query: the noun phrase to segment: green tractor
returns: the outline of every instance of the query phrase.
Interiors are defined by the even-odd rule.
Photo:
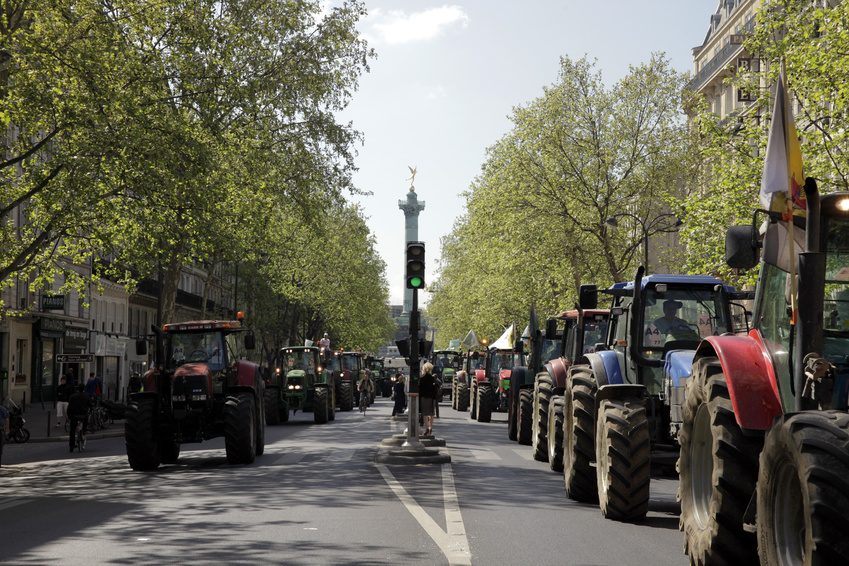
[[[366,367],[371,371],[373,379],[375,383],[375,395],[379,394],[382,397],[390,397],[392,393],[392,388],[393,382],[389,376],[395,376],[385,366],[385,359],[381,357],[366,356]]]
[[[453,383],[455,375],[462,366],[462,356],[460,350],[452,350],[442,350],[433,352],[431,359],[434,369],[434,374],[442,383],[440,394],[440,398],[446,393],[451,397],[454,387]]]
[[[313,412],[315,424],[323,424],[335,419],[335,392],[333,384],[333,374],[321,366],[320,347],[286,347],[279,352],[275,371],[266,390],[265,404],[267,424],[275,424],[288,421],[290,411]]]

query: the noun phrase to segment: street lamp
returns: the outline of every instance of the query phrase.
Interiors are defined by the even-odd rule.
[[[648,248],[649,234],[652,228],[657,226],[661,223],[660,220],[666,217],[670,217],[676,219],[671,228],[658,229],[654,232],[674,232],[676,227],[677,228],[684,224],[676,215],[669,213],[664,213],[657,216],[647,225],[641,218],[633,214],[625,212],[626,213],[619,213],[605,220],[605,223],[614,227],[618,226],[617,218],[624,216],[632,218],[638,222],[642,230],[642,236],[644,256],[644,264],[646,273],[650,273],[649,268],[649,253]]]

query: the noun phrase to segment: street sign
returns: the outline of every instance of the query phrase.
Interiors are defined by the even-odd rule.
[[[76,354],[70,355],[68,354],[56,355],[56,361],[59,363],[90,363],[94,361],[94,356],[91,354]]]

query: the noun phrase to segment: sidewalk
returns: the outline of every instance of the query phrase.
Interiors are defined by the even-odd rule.
[[[64,427],[56,428],[56,410],[52,403],[45,402],[43,410],[41,402],[27,403],[23,416],[26,422],[24,426],[31,432],[29,443],[52,442],[68,442],[69,434],[65,432]],[[109,428],[87,433],[87,440],[115,437],[120,437],[124,435],[124,420],[116,420],[109,423]]]

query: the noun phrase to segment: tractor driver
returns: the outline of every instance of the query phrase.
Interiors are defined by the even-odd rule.
[[[677,316],[678,310],[684,305],[679,301],[670,299],[663,302],[663,308],[664,316],[658,318],[652,322],[660,332],[674,339],[681,339],[692,338],[695,333],[693,329],[688,322],[682,319]]]

